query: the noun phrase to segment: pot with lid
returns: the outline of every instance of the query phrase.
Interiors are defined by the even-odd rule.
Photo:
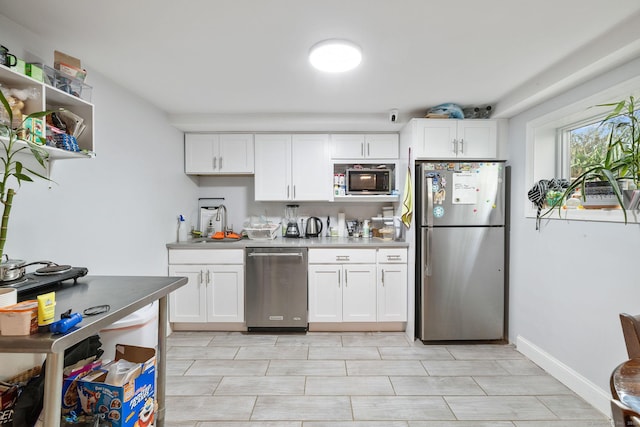
[[[20,278],[24,275],[25,271],[24,267],[25,265],[25,261],[17,259],[9,259],[5,253],[6,260],[0,262],[0,281],[4,281],[3,282],[15,280]]]

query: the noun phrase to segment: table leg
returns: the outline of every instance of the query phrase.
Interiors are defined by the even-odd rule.
[[[43,408],[44,414],[44,427],[56,427],[60,425],[61,415],[61,405],[64,362],[64,353],[48,353],[46,359]]]
[[[167,295],[159,299],[158,334],[158,344],[157,371],[156,398],[158,405],[158,411],[156,415],[156,427],[164,427],[165,412],[166,376],[166,346],[167,326],[168,318],[167,314],[168,304],[168,300]]]

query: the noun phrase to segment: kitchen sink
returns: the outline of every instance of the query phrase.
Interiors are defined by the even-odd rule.
[[[191,239],[191,243],[224,243],[237,242],[241,240],[242,239],[230,238],[226,237],[222,239],[215,239],[208,237],[198,237],[200,238],[195,238]]]

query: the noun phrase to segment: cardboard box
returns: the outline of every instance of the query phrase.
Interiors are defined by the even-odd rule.
[[[138,374],[121,386],[112,385],[104,382],[107,376],[106,372],[101,373],[98,377],[90,381],[84,377],[77,382],[77,390],[82,412],[88,415],[97,414],[104,414],[105,420],[111,423],[112,427],[122,427],[150,425],[154,423],[155,369],[155,349],[150,348],[116,344],[116,360],[125,360],[139,364]]]
[[[30,117],[25,117],[23,122],[24,124],[23,126],[26,131],[25,139],[26,138],[30,139],[33,142],[40,145],[44,145],[44,130],[45,122],[41,119]]]
[[[6,382],[0,382],[0,425],[6,424],[13,425],[13,420],[14,406],[19,394],[19,388],[17,384],[13,384]]]
[[[58,51],[54,51],[54,68],[58,70],[67,76],[71,78],[78,79],[84,81],[86,77],[86,70],[82,69],[81,63],[79,59],[63,53]]]
[[[29,63],[25,64],[25,74],[38,81],[43,82],[44,82],[44,75],[43,68],[42,64],[34,63]]]

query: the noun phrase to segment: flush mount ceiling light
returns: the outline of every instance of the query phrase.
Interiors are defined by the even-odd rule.
[[[310,63],[317,69],[322,71],[335,73],[348,71],[354,68],[360,64],[362,57],[361,51],[359,47],[353,43],[346,40],[333,39],[320,42],[316,44],[311,48],[309,56]]]

